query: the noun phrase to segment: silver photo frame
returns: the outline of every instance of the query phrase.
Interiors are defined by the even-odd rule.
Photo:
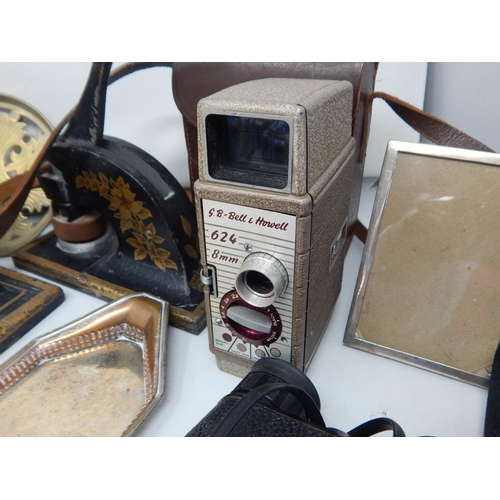
[[[344,339],[346,345],[380,355],[481,387],[488,387],[491,367],[500,336],[500,155],[438,146],[390,141],[387,148]]]

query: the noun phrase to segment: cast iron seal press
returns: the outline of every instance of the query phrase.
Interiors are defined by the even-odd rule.
[[[184,190],[166,168],[150,155],[130,143],[103,135],[106,92],[111,63],[93,63],[86,87],[65,131],[50,148],[40,169],[39,182],[52,203],[54,234],[42,240],[21,253],[15,260],[17,265],[77,288],[106,300],[113,300],[132,291],[146,292],[166,300],[170,305],[170,323],[192,333],[199,333],[205,326],[205,315],[202,291],[198,276],[200,265],[196,239],[197,233],[194,207]]]

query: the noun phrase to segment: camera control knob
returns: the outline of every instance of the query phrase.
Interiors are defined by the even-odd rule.
[[[274,306],[258,307],[249,304],[241,298],[236,290],[232,290],[223,296],[220,303],[220,312],[222,320],[231,333],[244,341],[257,346],[263,345],[267,346],[279,339],[282,331],[282,323],[279,314]]]
[[[227,310],[227,317],[234,322],[252,330],[262,332],[269,332],[271,329],[271,320],[268,315],[241,305],[234,305]]]
[[[270,254],[262,252],[256,252],[247,256],[242,265],[237,276],[235,284],[236,289],[243,300],[252,305],[258,307],[265,307],[270,305],[285,291],[288,286],[289,280],[288,273],[284,265],[280,261]]]

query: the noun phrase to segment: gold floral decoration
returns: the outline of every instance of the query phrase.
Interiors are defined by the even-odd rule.
[[[183,228],[184,231],[187,236],[191,238],[192,236],[192,229],[191,225],[188,220],[185,216],[181,215],[180,217]]]
[[[152,222],[146,225],[145,220],[152,217],[152,213],[144,207],[142,202],[135,199],[136,195],[130,189],[129,184],[125,182],[120,175],[116,180],[107,178],[103,173],[96,174],[92,172],[82,171],[82,175],[76,176],[76,187],[98,192],[101,197],[109,201],[108,209],[114,212],[113,217],[119,219],[122,232],[132,231],[133,237],[126,238],[126,242],[134,248],[134,260],[143,260],[148,256],[156,266],[163,270],[167,268],[178,270],[177,264],[170,257],[170,252],[158,246],[166,240],[157,234],[155,226]]]
[[[180,216],[183,229],[186,235],[190,238],[192,238],[193,234],[192,226],[188,220],[185,216],[182,215]],[[184,250],[188,256],[194,259],[198,259],[198,253],[195,247],[189,243],[184,246]]]
[[[190,244],[186,244],[184,247],[185,251],[190,258],[197,259],[198,257],[198,253],[196,249],[191,245]]]

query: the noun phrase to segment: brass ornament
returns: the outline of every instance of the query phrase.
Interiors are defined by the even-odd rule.
[[[27,172],[53,129],[47,119],[35,109],[24,101],[5,94],[0,94],[0,183],[4,183],[17,176]],[[11,255],[28,243],[36,238],[50,222],[50,202],[39,186],[31,189],[22,210],[13,224],[4,236],[0,240],[0,257]]]

